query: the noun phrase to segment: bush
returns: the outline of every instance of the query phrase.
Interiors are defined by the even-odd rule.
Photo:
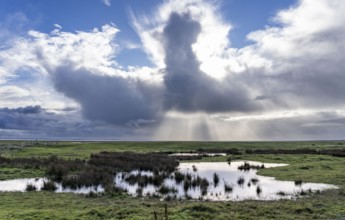
[[[224,191],[227,192],[232,192],[233,191],[233,187],[230,185],[226,183],[224,183]]]
[[[216,173],[214,173],[213,176],[213,182],[215,187],[217,187],[219,182],[219,175]]]
[[[50,181],[44,181],[43,184],[43,188],[42,186],[41,190],[48,191],[55,191],[57,188],[54,182],[49,180]]]
[[[27,191],[36,191],[37,189],[38,188],[34,185],[29,183],[28,185],[27,183],[26,190]]]

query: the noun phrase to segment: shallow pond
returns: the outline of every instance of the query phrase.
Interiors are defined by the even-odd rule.
[[[154,184],[155,173],[144,171],[134,171],[126,173],[118,173],[114,178],[114,182],[117,187],[127,190],[128,193],[134,196],[158,196],[166,199],[170,198],[181,199],[197,199],[217,201],[223,201],[230,200],[234,201],[245,200],[265,200],[292,199],[310,192],[315,192],[337,187],[336,186],[327,184],[305,183],[296,183],[292,181],[279,181],[272,177],[265,177],[256,174],[258,169],[283,166],[288,164],[282,164],[264,163],[249,161],[238,161],[230,163],[220,162],[207,162],[179,163],[178,171],[174,173],[161,175],[164,179],[158,184]],[[0,181],[0,191],[25,191],[27,184],[33,184],[39,191],[43,185],[44,178],[38,178],[34,179],[20,179]],[[57,188],[56,192],[69,192],[78,193],[101,192],[105,190],[100,186],[94,187],[84,187],[77,190],[62,188],[61,184],[56,183]],[[139,185],[139,181],[129,181],[130,176],[143,179],[150,179],[154,181],[144,183]],[[176,178],[180,174],[180,179]]]
[[[262,167],[266,168],[284,166],[288,164],[258,163],[260,162],[246,161],[253,168],[245,170],[240,168],[246,163],[243,161],[229,163],[223,162],[210,162],[188,163],[181,163],[179,167],[179,171],[184,174],[190,174],[192,182],[199,176],[201,178],[206,178],[209,183],[206,193],[203,193],[201,187],[197,186],[193,187],[191,183],[189,187],[184,184],[185,180],[179,183],[175,179],[173,174],[164,180],[163,185],[174,192],[163,193],[159,193],[160,187],[149,184],[144,187],[139,187],[138,183],[130,184],[125,177],[134,173],[118,174],[115,179],[116,185],[127,190],[129,194],[137,196],[138,192],[143,195],[157,195],[165,197],[186,199],[184,198],[219,201],[230,200],[267,200],[288,199],[295,198],[308,192],[314,192],[332,188],[336,188],[336,186],[327,184],[305,183],[296,183],[292,181],[279,181],[272,177],[267,177],[256,175],[257,169]],[[141,176],[148,175],[152,177],[153,173],[141,173]],[[215,175],[218,175],[218,183],[214,182]]]
[[[0,191],[7,192],[16,191],[25,192],[26,190],[27,185],[30,185],[35,186],[37,190],[41,190],[41,189],[43,185],[44,181],[49,181],[45,178],[24,178],[22,179],[16,179],[10,180],[0,181]],[[84,187],[76,189],[63,188],[61,184],[57,183],[55,183],[55,184],[57,188],[54,192],[61,193],[65,193],[69,192],[81,194],[86,194],[92,192],[103,192],[104,190],[102,186],[88,187]]]

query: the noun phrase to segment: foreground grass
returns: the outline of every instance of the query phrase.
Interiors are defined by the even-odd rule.
[[[142,199],[134,198],[124,195],[106,195],[95,198],[90,198],[84,195],[66,194],[58,194],[43,192],[30,192],[28,193],[0,193],[0,219],[154,219],[153,212],[157,213],[158,219],[162,219],[164,215],[164,203],[156,199]],[[295,201],[290,200],[274,201],[267,202],[261,201],[225,202],[172,201],[166,203],[168,207],[168,215],[169,219],[335,219],[345,217],[345,197],[336,190],[330,190],[319,195],[315,195],[309,198],[300,199]]]

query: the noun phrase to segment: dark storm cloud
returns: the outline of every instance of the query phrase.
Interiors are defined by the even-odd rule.
[[[172,13],[168,22],[163,31],[163,39],[165,54],[165,61],[166,67],[165,71],[164,82],[166,89],[164,99],[164,105],[166,110],[176,110],[188,112],[202,111],[207,112],[240,111],[247,111],[253,108],[252,104],[248,100],[247,91],[235,82],[231,82],[230,78],[226,81],[220,82],[209,76],[200,70],[200,64],[195,54],[192,49],[192,45],[196,42],[198,36],[201,30],[201,26],[199,22],[191,19],[189,14],[182,14]]]
[[[98,121],[103,121],[111,124],[126,125],[128,122],[136,120],[152,120],[158,118],[160,113],[160,97],[159,88],[149,87],[139,80],[129,79],[121,77],[96,75],[84,69],[75,69],[71,66],[65,66],[59,68],[54,72],[53,79],[56,89],[60,92],[80,103],[83,114],[87,119]]]
[[[26,106],[28,107],[12,108],[0,108],[0,138],[6,139],[11,138],[33,138],[52,139],[56,138],[59,139],[63,138],[70,139],[104,139],[118,137],[123,137],[121,138],[129,137],[134,134],[140,137],[141,133],[133,133],[133,129],[117,127],[102,123],[88,121],[79,117],[78,114],[62,115],[48,112],[39,106]]]
[[[289,60],[285,60],[286,64],[292,64],[294,65],[281,72],[276,72],[276,75],[271,76],[262,71],[253,69],[249,72],[244,72],[241,74],[242,78],[238,81],[243,81],[249,86],[254,88],[262,94],[256,97],[255,100],[265,103],[270,103],[276,109],[289,109],[299,107],[315,109],[334,107],[332,108],[342,108],[345,101],[345,86],[345,75],[343,71],[345,67],[344,62],[338,61],[331,57],[325,57],[321,59],[315,59],[309,56],[308,60],[303,61]]]
[[[0,129],[26,130],[35,130],[42,129],[46,128],[50,126],[50,124],[58,123],[59,119],[57,116],[51,113],[48,113],[39,106],[26,106],[28,107],[12,108],[0,108]]]
[[[15,132],[18,137],[23,134],[31,135],[31,137],[58,136],[72,136],[78,134],[78,132],[83,132],[87,131],[85,123],[76,117],[72,115],[60,115],[48,112],[44,109],[39,106],[26,106],[28,107],[12,108],[4,108],[0,109],[0,127],[1,133],[6,134],[2,131]],[[0,138],[6,138],[6,136],[0,136]]]

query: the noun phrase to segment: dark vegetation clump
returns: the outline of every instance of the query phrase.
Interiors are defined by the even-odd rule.
[[[248,171],[252,169],[259,170],[259,169],[263,169],[265,168],[264,164],[260,165],[253,165],[246,162],[244,164],[239,166],[238,169],[239,170],[244,171]]]
[[[170,157],[180,161],[183,160],[199,160],[203,158],[203,155],[172,155],[174,156],[170,156]]]
[[[130,185],[135,185],[137,182],[140,187],[145,187],[149,184],[153,184],[153,176],[150,176],[138,174],[138,175],[131,174],[127,176],[123,179]]]
[[[80,170],[82,170],[85,166],[85,161],[79,160],[81,159],[69,160],[65,160],[57,158],[54,159],[49,162],[51,163],[47,166],[46,170],[46,174],[53,180],[59,182],[61,182],[65,176],[69,174],[70,172],[74,172]]]
[[[277,194],[277,195],[282,196],[286,196],[286,193],[283,191],[279,191]]]
[[[116,170],[125,172],[129,172],[133,170],[148,171],[156,172],[161,171],[173,172],[179,164],[176,159],[167,155],[154,153],[144,154],[129,152],[102,152],[97,154],[92,154],[90,159],[88,163],[97,167],[105,167],[112,168]]]
[[[243,185],[245,181],[244,177],[239,177],[237,181],[238,185],[242,186]]]
[[[88,187],[91,186],[102,185],[106,191],[119,191],[113,187],[114,183],[113,177],[119,172],[129,172],[133,170],[146,171],[152,171],[155,176],[133,175],[123,176],[124,180],[133,185],[137,183],[140,187],[144,187],[151,183],[156,186],[160,186],[168,175],[175,170],[178,165],[178,161],[166,155],[154,154],[140,154],[124,152],[103,152],[91,155],[90,160],[85,163],[80,167],[71,165],[71,163],[57,164],[52,165],[48,170],[47,174],[57,181],[61,182],[63,187],[66,188],[76,189],[84,186]]]
[[[308,154],[323,155],[327,155],[339,157],[345,157],[345,149],[319,149],[321,150],[305,148],[303,149],[247,149],[245,152],[248,154]]]
[[[240,155],[243,153],[242,152],[235,148],[226,149],[222,148],[212,148],[206,149],[200,148],[195,151],[182,151],[179,153],[184,154],[182,153],[189,154],[195,154],[195,155],[170,155],[173,154],[177,152],[167,151],[169,152],[161,152],[157,154],[171,154],[169,155],[173,158],[180,161],[181,160],[199,160],[203,158],[204,157],[216,156],[220,156],[223,154],[230,155]],[[211,154],[213,155],[208,155]]]
[[[43,190],[53,191],[56,189],[55,182],[61,183],[63,188],[77,189],[83,187],[88,187],[102,185],[106,191],[115,192],[120,191],[114,187],[114,176],[119,172],[128,172],[133,170],[146,171],[150,171],[155,174],[151,177],[137,175],[139,176],[131,176],[127,177],[126,181],[134,183],[138,183],[140,187],[143,187],[150,183],[156,186],[161,186],[165,179],[176,169],[179,164],[177,160],[167,155],[154,153],[143,154],[128,152],[103,152],[96,154],[92,154],[90,159],[88,161],[77,159],[66,160],[53,156],[46,158],[10,158],[0,157],[0,166],[21,168],[46,169],[46,174],[51,180],[44,182]]]
[[[69,160],[64,160],[59,158],[55,156],[51,156],[47,158],[38,158],[34,157],[28,158],[8,158],[0,156],[0,166],[13,167],[17,168],[32,169],[38,169],[45,168],[45,169],[49,166],[53,164],[64,164],[65,167],[68,166],[68,169],[77,169],[77,167],[79,167],[83,166],[84,161],[79,159]]]
[[[202,178],[201,180],[200,176],[195,177],[197,178],[193,178],[191,184],[193,188],[197,188],[196,187],[201,185]]]
[[[302,189],[299,193],[299,195],[304,196],[308,194],[307,192]]]
[[[230,193],[233,191],[233,187],[230,185],[226,183],[224,183],[224,191]]]
[[[230,154],[237,155],[241,155],[242,153],[241,151],[235,148],[227,148],[229,149],[223,148],[218,148],[220,149],[214,148],[210,148],[208,149],[202,148],[198,149],[197,148],[197,152],[203,154],[224,154],[224,153],[228,155]]]
[[[187,179],[185,179],[184,182],[183,187],[185,192],[186,192],[190,189],[188,188],[191,188],[191,181]]]
[[[57,188],[54,182],[49,180],[50,181],[44,181],[43,184],[43,188],[42,186],[41,190],[48,191],[52,191],[52,192],[56,190]]]
[[[102,185],[107,190],[113,191],[114,180],[113,179],[117,172],[122,172],[124,180],[131,185],[138,183],[139,187],[144,187],[150,184],[157,186],[161,186],[170,173],[175,170],[179,163],[174,159],[166,155],[158,154],[139,154],[128,152],[102,152],[98,154],[92,154],[90,160],[85,163],[84,168],[75,174],[72,171],[72,175],[67,175],[71,170],[63,173],[62,183],[63,187],[69,187],[73,189],[79,188],[85,186],[89,186]],[[154,173],[153,177],[139,174],[135,175],[134,174],[126,175],[123,173],[133,171],[131,170],[150,171]]]
[[[131,175],[126,176],[124,179],[128,184],[132,186],[133,185],[134,185],[139,182],[140,178],[141,180],[141,175],[129,174]],[[152,183],[152,179],[151,177],[151,181]]]
[[[178,182],[178,184],[182,182],[184,179],[184,174],[183,174],[179,172],[175,172],[174,175],[174,177],[177,184]]]
[[[26,190],[27,192],[32,191],[36,191],[37,189],[35,185],[29,183],[28,185],[27,183]]]
[[[88,187],[92,186],[103,185],[104,186],[113,184],[113,175],[110,174],[112,173],[102,171],[98,171],[95,169],[90,168],[90,170],[84,170],[79,173],[80,174],[74,175],[68,175],[64,176],[61,182],[61,183],[64,188],[77,189],[83,187]]]
[[[345,149],[326,149],[322,150],[319,150],[319,152],[320,154],[329,155],[337,157],[345,157]]]
[[[254,185],[256,185],[259,181],[259,179],[257,178],[253,178],[249,181]]]
[[[262,192],[262,190],[260,186],[257,186],[256,191],[256,192],[259,196]]]
[[[247,149],[245,152],[248,154],[318,154],[318,151],[315,149],[311,149],[306,148],[302,149]]]
[[[193,188],[194,190],[196,187],[200,187],[200,188],[202,195],[206,195],[208,190],[209,184],[208,180],[206,178],[202,178],[199,176],[193,176],[190,174],[189,173],[185,174],[179,172],[175,172],[174,175],[175,180],[177,184],[182,184],[184,191],[187,193],[189,189]],[[217,174],[218,180],[219,182],[219,177]]]
[[[219,183],[219,175],[216,173],[214,173],[213,176],[213,182],[215,187],[217,187]]]
[[[201,194],[204,196],[205,195],[206,195],[208,190],[209,184],[208,180],[205,178],[203,178],[200,183]]]
[[[188,173],[186,174],[185,175],[185,179],[189,181],[193,180],[192,179],[192,175]]]
[[[294,182],[296,186],[302,185],[303,181],[299,179],[300,180],[295,180]]]
[[[162,185],[164,181],[167,176],[163,174],[162,175],[158,174],[155,174],[153,177],[153,185],[156,186],[157,186],[157,187]]]

